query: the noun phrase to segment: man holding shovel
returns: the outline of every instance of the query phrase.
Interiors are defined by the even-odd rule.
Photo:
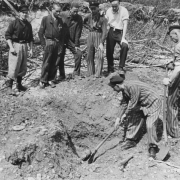
[[[169,60],[167,63],[166,67],[168,71],[168,77],[163,79],[163,84],[168,87],[167,110],[167,132],[170,136],[175,138],[180,137],[180,132],[178,124],[179,122],[179,106],[180,99],[179,95],[180,91],[180,62],[176,62],[179,60],[180,60],[180,26],[178,25],[173,25],[175,26],[170,26],[168,34],[170,35],[171,39],[174,43],[177,43],[174,50],[174,60]]]
[[[143,122],[146,118],[146,124],[148,136],[149,152],[149,157],[155,158],[158,150],[157,141],[157,136],[156,132],[157,122],[161,109],[162,102],[160,97],[152,87],[140,81],[124,81],[124,78],[123,78],[118,75],[117,76],[113,76],[110,80],[110,84],[114,89],[115,91],[122,92],[121,110],[119,115],[117,119],[116,118],[115,128],[118,128],[119,124],[127,120],[126,118],[136,107],[140,106],[143,111],[145,118],[138,118],[140,119],[133,118],[128,121],[130,121],[128,127],[126,136],[126,140],[123,146],[122,147],[123,149],[127,149],[131,148],[135,146],[137,142],[137,134],[141,128],[143,124]]]

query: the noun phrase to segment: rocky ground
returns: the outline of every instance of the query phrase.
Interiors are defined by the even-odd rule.
[[[121,128],[110,137],[98,151],[95,157],[95,162],[91,164],[85,161],[81,161],[80,157],[86,149],[94,149],[113,128],[115,119],[119,108],[119,102],[120,96],[113,91],[108,85],[110,76],[104,77],[98,79],[91,77],[74,79],[57,84],[57,87],[53,89],[48,87],[44,90],[39,89],[36,83],[31,83],[27,92],[16,97],[7,96],[4,89],[0,94],[0,118],[0,180],[59,180],[63,179],[70,180],[74,180],[78,179],[83,180],[115,180],[119,179],[130,180],[130,179],[137,180],[161,179],[176,180],[180,179],[180,160],[179,162],[180,145],[179,141],[170,140],[169,144],[170,148],[170,155],[166,160],[169,164],[155,162],[148,159],[147,146],[147,135],[145,134],[135,148],[124,151],[120,150],[123,137],[123,129]],[[159,93],[163,94],[162,80],[164,76],[164,70],[157,68],[136,68],[127,70],[127,80],[139,79],[153,86]],[[122,161],[130,156],[134,157],[124,166],[121,165]]]

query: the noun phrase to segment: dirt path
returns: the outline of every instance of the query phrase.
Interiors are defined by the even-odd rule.
[[[85,180],[115,180],[119,179],[130,180],[148,180],[153,179],[162,180],[166,179],[171,180],[176,180],[180,179],[180,169],[168,166],[169,165],[153,162],[148,160],[147,147],[147,138],[145,134],[136,147],[122,152],[119,142],[122,140],[123,133],[122,128],[113,134],[97,153],[95,162],[91,164],[81,161],[79,157],[82,151],[88,147],[93,150],[102,139],[110,132],[114,125],[114,121],[119,108],[119,97],[108,85],[109,77],[104,77],[99,79],[87,78],[72,80],[58,84],[56,88],[52,89],[41,90],[37,87],[31,87],[29,91],[22,96],[16,97],[9,97],[1,92],[0,115],[0,180],[51,180],[70,179],[74,180],[78,179]],[[158,92],[162,93],[162,86],[161,84],[164,73],[161,69],[134,69],[133,72],[128,72],[127,79],[139,79],[148,83],[155,87]],[[171,146],[169,162],[180,167],[180,142],[171,141]],[[121,165],[121,161],[133,154],[133,157],[124,168]]]

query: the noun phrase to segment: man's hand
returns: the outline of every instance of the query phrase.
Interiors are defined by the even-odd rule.
[[[163,84],[167,86],[170,84],[170,79],[168,78],[164,78],[163,80]]]
[[[99,44],[98,49],[100,49],[102,52],[104,49],[104,47],[102,43],[100,43],[100,46]]]
[[[12,47],[11,46],[10,51],[13,55],[17,55],[17,54],[14,48]]]
[[[128,41],[123,37],[122,36],[121,43],[120,42],[121,46],[123,42],[127,44],[128,46]]]
[[[33,52],[31,48],[29,52],[29,57],[32,57],[33,56]]]

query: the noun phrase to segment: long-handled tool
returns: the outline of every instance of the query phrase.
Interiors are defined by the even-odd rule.
[[[163,134],[165,143],[166,144],[162,146],[161,145],[160,150],[157,154],[156,158],[159,160],[164,160],[164,159],[167,155],[169,151],[170,148],[167,146],[168,144],[167,130],[166,125],[166,117],[167,113],[166,115],[167,104],[167,100],[166,96],[167,94],[167,90],[168,86],[165,85],[164,87],[164,91],[163,104]],[[167,68],[166,70],[166,76],[167,74]]]
[[[88,162],[89,164],[93,162],[94,161],[94,157],[96,153],[98,150],[110,136],[116,129],[113,128],[112,132],[111,130],[110,132],[100,144],[98,144],[98,145],[93,151],[92,153],[89,149],[87,152],[87,154],[81,159],[84,161],[88,160]]]

